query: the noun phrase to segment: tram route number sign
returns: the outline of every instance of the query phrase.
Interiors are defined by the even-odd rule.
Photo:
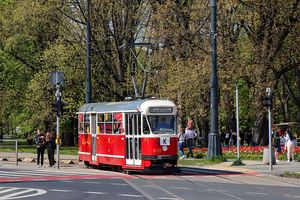
[[[163,146],[169,146],[170,144],[170,138],[168,137],[161,137],[160,140],[160,145]]]

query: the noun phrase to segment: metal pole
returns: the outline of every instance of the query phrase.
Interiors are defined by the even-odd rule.
[[[208,141],[208,149],[207,158],[210,159],[218,155],[222,155],[222,153],[220,141],[220,137],[218,133],[218,87],[217,66],[217,35],[216,31],[217,27],[217,2],[216,0],[212,0],[210,1],[211,7],[211,24],[210,28],[211,50],[211,75],[210,86],[211,106],[210,110],[211,116],[211,124],[209,136]]]
[[[15,144],[16,148],[15,146],[16,150],[15,148],[16,152],[16,164],[18,167],[18,141],[17,138],[15,142],[17,143]]]
[[[56,154],[57,160],[56,158],[57,162],[56,164],[58,170],[59,168],[59,161],[60,163],[59,158],[59,153],[60,143],[59,128],[59,116],[57,116],[57,128],[56,126],[57,132],[57,138],[56,136],[57,142],[56,140],[57,144],[56,149],[57,150]]]
[[[269,125],[268,123],[269,127],[269,164],[271,172],[273,170],[272,159],[272,144],[271,139],[272,135],[271,124],[271,106],[269,106],[268,109],[268,121]]]
[[[57,114],[56,135],[56,154],[57,160],[56,158],[57,162],[56,160],[57,164],[56,162],[57,169],[59,169],[59,155],[60,141],[59,126],[60,128],[59,119],[59,115]],[[56,89],[56,97],[58,103],[60,100],[61,95],[59,85],[58,83],[56,86],[57,91]]]
[[[91,65],[90,67],[91,60],[90,51],[91,47],[90,40],[91,31],[90,22],[90,0],[86,0],[87,17],[86,22],[86,103],[91,103],[92,101],[92,93],[91,76]]]
[[[237,158],[239,161],[240,157],[240,143],[239,136],[240,138],[239,129],[239,105],[238,90],[238,85],[236,85],[236,125],[237,141]]]

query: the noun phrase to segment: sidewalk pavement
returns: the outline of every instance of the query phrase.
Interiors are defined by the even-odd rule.
[[[242,162],[246,165],[240,166],[231,166],[232,162],[229,161],[210,166],[208,167],[210,168],[226,170],[244,172],[254,171],[262,174],[266,174],[279,176],[285,172],[293,172],[300,173],[300,162],[289,162],[289,163],[285,160],[280,160],[276,165],[272,165],[272,170],[271,170],[269,165],[265,164],[264,164],[262,160],[242,160]]]
[[[263,160],[243,160],[242,162],[246,165],[240,166],[231,166],[232,162],[229,161],[220,163],[214,165],[204,166],[198,167],[200,168],[220,170],[236,171],[241,172],[257,172],[262,174],[279,175],[285,172],[295,172],[300,173],[300,162],[292,162],[288,163],[287,161],[283,160],[279,161],[276,165],[272,165],[273,169],[271,170],[269,165],[263,164]],[[79,161],[77,155],[60,155],[60,165],[65,166],[74,166],[78,165],[82,167],[82,165]],[[36,158],[36,154],[32,153],[19,153],[18,156],[22,165],[32,165],[36,162],[31,162]],[[0,152],[0,165],[7,162],[11,165],[16,163],[16,153],[12,153]],[[48,164],[47,154],[44,155],[45,164]],[[2,161],[5,157],[8,161]],[[194,165],[189,167],[195,167]],[[55,157],[56,160],[56,154]]]

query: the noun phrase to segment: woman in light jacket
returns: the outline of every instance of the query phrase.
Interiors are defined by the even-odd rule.
[[[284,135],[285,141],[285,149],[287,152],[287,162],[295,161],[294,160],[294,146],[293,137],[291,133],[288,128],[285,128],[285,137]]]

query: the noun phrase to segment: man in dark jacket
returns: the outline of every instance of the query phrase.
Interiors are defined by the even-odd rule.
[[[40,131],[38,128],[36,135],[35,136],[35,142],[37,150],[37,164],[39,168],[43,166],[44,154],[46,141],[44,136]]]

